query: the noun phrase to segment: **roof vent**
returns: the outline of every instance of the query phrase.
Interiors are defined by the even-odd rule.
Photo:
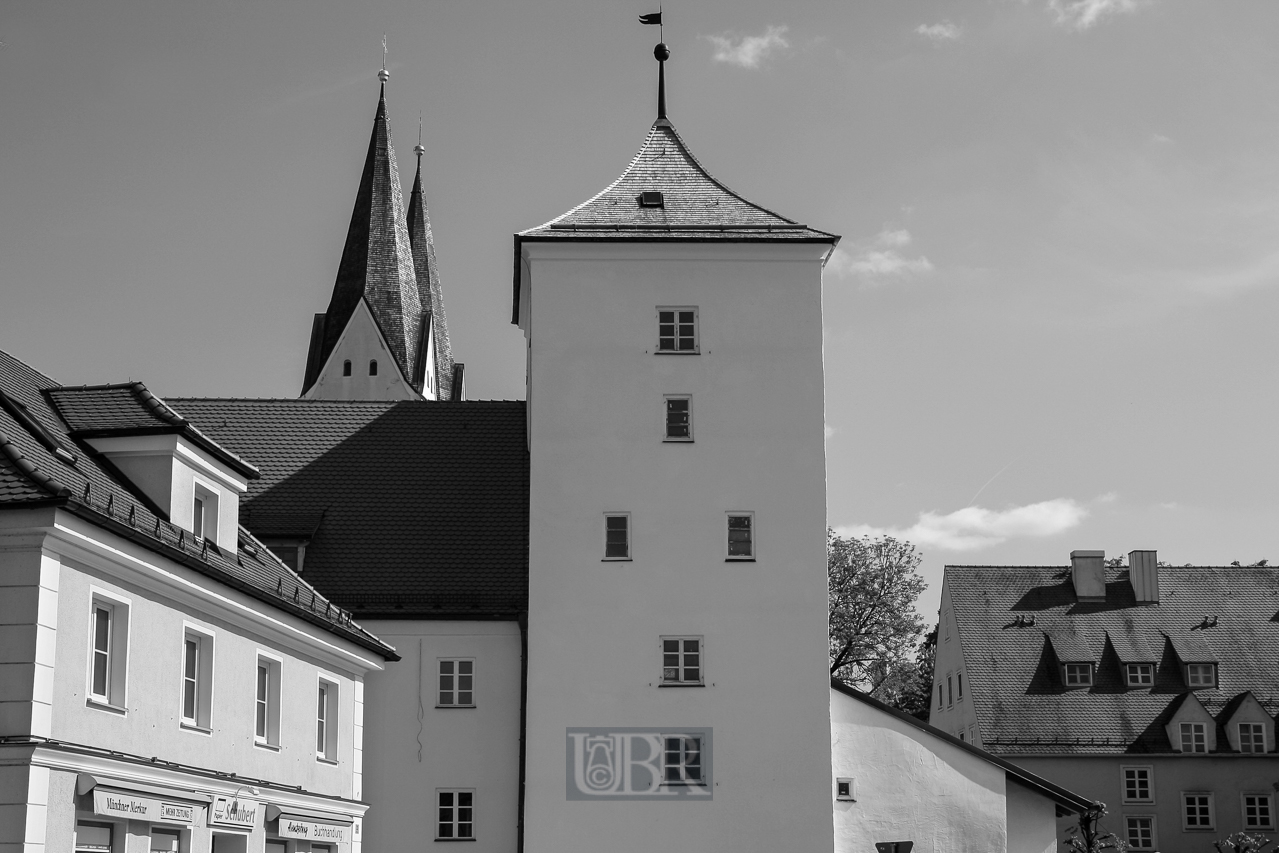
[[[639,194],[638,200],[641,207],[653,207],[660,208],[664,207],[664,199],[662,191],[644,191]]]

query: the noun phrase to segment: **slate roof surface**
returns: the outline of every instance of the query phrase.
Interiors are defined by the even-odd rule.
[[[54,401],[60,398],[84,402],[79,393],[63,394],[67,389],[14,357],[0,350],[0,391],[42,426],[57,446],[74,451],[74,463],[61,460],[5,407],[0,407],[0,511],[56,505],[189,567],[391,659],[398,659],[394,650],[342,614],[328,607],[328,600],[276,558],[241,525],[237,550],[228,553],[211,544],[206,548],[147,508],[148,504],[89,447],[73,438],[64,418],[80,424],[118,423],[101,412],[114,411],[121,398],[116,392],[100,396],[110,402],[101,407],[69,408],[64,412]],[[119,410],[132,416],[133,408],[120,403]]]
[[[1176,648],[1195,658],[1208,654],[1218,663],[1218,687],[1193,691],[1208,711],[1218,718],[1220,747],[1228,750],[1222,711],[1244,691],[1251,691],[1271,716],[1279,710],[1279,570],[1261,567],[1159,567],[1160,603],[1137,604],[1125,569],[1107,568],[1105,603],[1079,603],[1076,598],[1068,567],[946,566],[945,579],[968,675],[970,698],[979,721],[983,748],[1002,754],[1101,754],[1171,752],[1164,726],[1186,690]],[[1093,687],[1065,690],[1057,673],[1058,655],[1052,649],[1058,637],[1070,637],[1072,653],[1081,646],[1095,664]],[[1127,655],[1156,662],[1154,687],[1126,688],[1122,665]],[[1035,616],[1034,625],[1015,625],[1015,616]],[[1206,628],[1204,616],[1217,616],[1216,624]]]
[[[176,402],[216,440],[262,463],[262,478],[250,484],[242,518],[262,538],[286,537],[310,519],[321,518],[305,552],[303,575],[337,602],[363,616],[511,616],[526,609],[528,590],[528,458],[523,401],[367,402],[273,399],[181,399]]]

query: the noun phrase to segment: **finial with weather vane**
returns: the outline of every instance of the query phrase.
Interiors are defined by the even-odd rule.
[[[389,78],[390,75],[387,69],[387,38],[384,32],[382,43],[384,56],[381,70],[378,72],[378,76],[381,82],[385,84]]]
[[[667,121],[664,72],[664,63],[670,56],[670,52],[664,42],[664,29],[662,8],[659,4],[659,12],[640,15],[638,20],[645,25],[659,25],[659,43],[654,49],[654,55],[659,64],[658,111],[658,121]]]

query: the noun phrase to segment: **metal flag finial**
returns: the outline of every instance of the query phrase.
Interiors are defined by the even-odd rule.
[[[639,16],[639,21],[645,25],[659,25],[659,43],[654,49],[654,57],[659,63],[658,110],[658,120],[663,121],[667,120],[666,109],[665,84],[664,73],[664,63],[670,57],[670,52],[664,42],[664,26],[662,8],[659,3],[659,12]]]
[[[384,84],[389,78],[389,72],[387,69],[387,38],[385,32],[382,40],[383,52],[384,54],[382,67],[378,74],[380,81]]]
[[[419,119],[419,127],[418,142],[414,149],[415,152],[419,159],[423,155],[425,150],[422,144],[422,131],[423,123],[422,114],[420,110]]]

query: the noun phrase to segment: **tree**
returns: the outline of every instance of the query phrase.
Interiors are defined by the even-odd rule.
[[[1228,836],[1222,840],[1213,842],[1218,853],[1260,853],[1272,844],[1271,839],[1258,835],[1251,835],[1241,831]]]
[[[917,572],[922,558],[910,543],[887,537],[843,538],[828,529],[830,675],[889,704],[915,714],[919,704],[926,715],[931,687],[931,659],[924,674],[917,654],[924,625],[913,607],[926,585]]]
[[[1128,844],[1112,833],[1104,830],[1101,825],[1101,819],[1107,815],[1107,809],[1104,803],[1096,800],[1087,810],[1080,814],[1078,823],[1067,828],[1064,849],[1070,853],[1103,853],[1108,850],[1123,853],[1129,849]]]

